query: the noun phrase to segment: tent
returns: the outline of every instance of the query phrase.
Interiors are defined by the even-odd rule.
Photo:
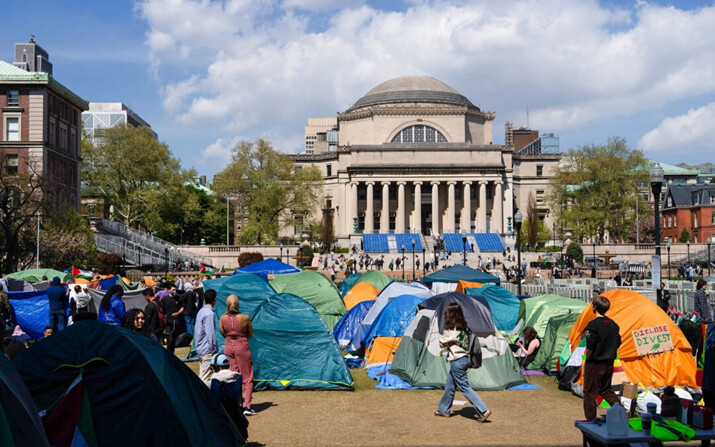
[[[46,291],[36,291],[34,292],[7,292],[9,299],[15,311],[18,324],[26,333],[36,339],[41,338],[45,327],[49,324],[49,302],[47,296]]]
[[[221,316],[226,310],[226,299],[231,293],[239,296],[240,311],[251,318],[255,335],[249,340],[254,368],[254,385],[255,389],[275,388],[279,389],[302,388],[348,390],[352,389],[352,378],[343,360],[342,355],[329,330],[313,306],[295,295],[277,293],[264,281],[255,275],[242,274],[203,282],[205,290],[212,289],[217,291],[216,316]],[[217,333],[219,346],[223,345],[223,337]]]
[[[679,328],[657,304],[639,293],[630,290],[614,289],[601,294],[610,300],[611,306],[606,315],[619,325],[622,343],[617,353],[629,382],[641,383],[645,386],[659,387],[669,385],[676,385],[696,387],[696,367],[691,346]],[[633,332],[661,326],[666,326],[674,349],[654,354],[639,355],[635,338],[643,339]],[[568,339],[571,348],[576,348],[581,340],[581,335],[589,322],[595,318],[592,308],[589,306],[584,309],[570,331]],[[577,382],[582,385],[583,379],[582,374]]]
[[[515,326],[517,321],[517,316],[520,305],[519,299],[511,292],[499,286],[491,285],[487,285],[477,288],[467,288],[465,293],[474,296],[480,296],[486,299],[492,312],[492,316],[497,329],[500,331],[510,332]]]
[[[425,299],[410,295],[400,295],[389,301],[379,313],[362,338],[364,345],[368,347],[365,357],[366,365],[378,363],[388,363],[392,361],[392,357],[400,342],[405,330],[414,317],[417,311],[417,306]]]
[[[579,314],[587,307],[587,303],[583,301],[552,294],[549,294],[521,300],[519,311],[517,317],[517,323],[522,328],[529,326],[534,327],[539,337],[544,338],[546,334],[546,329],[550,318],[573,313]]]
[[[466,293],[466,289],[471,288],[479,288],[484,286],[484,284],[477,282],[473,282],[461,280],[460,279],[457,283],[457,287],[455,291],[459,292]]]
[[[39,417],[38,412],[28,390],[22,379],[12,364],[4,355],[0,355],[0,439],[5,447],[14,447],[33,446],[42,447],[49,446],[42,423]]]
[[[517,362],[506,341],[500,334],[488,331],[489,327],[494,327],[488,307],[483,303],[481,298],[458,293],[451,293],[436,296],[420,305],[420,310],[407,328],[400,344],[395,353],[390,372],[413,386],[443,387],[449,370],[448,357],[440,355],[439,339],[440,327],[443,323],[444,307],[450,302],[459,302],[464,311],[467,322],[471,329],[480,335],[483,357],[482,368],[470,369],[468,375],[470,386],[477,390],[501,390],[526,383]],[[478,310],[475,308],[487,308]]]
[[[344,297],[348,292],[355,282],[362,274],[360,273],[353,273],[344,279],[340,286],[340,294]]]
[[[333,329],[333,335],[339,346],[343,347],[348,345],[354,338],[362,321],[370,308],[374,305],[375,301],[369,300],[371,301],[364,301],[359,303],[346,312]]]
[[[376,318],[393,298],[402,295],[409,295],[425,299],[429,299],[432,295],[429,288],[418,282],[408,283],[392,282],[382,289],[378,295],[375,304],[370,310],[362,322],[363,325],[372,325]]]
[[[460,265],[454,265],[435,272],[424,277],[422,282],[430,284],[434,293],[441,293],[448,290],[455,291],[459,281],[477,282],[483,284],[500,284],[500,278],[466,266]]]
[[[537,370],[557,371],[557,362],[562,351],[568,340],[568,336],[570,331],[580,314],[573,312],[568,314],[553,316],[549,319],[539,350],[533,362],[528,365],[526,369]]]
[[[343,299],[346,311],[348,311],[357,304],[364,301],[375,301],[379,292],[374,286],[367,282],[363,282],[354,285]]]
[[[28,292],[36,290],[30,282],[23,279],[18,279],[12,278],[4,277],[0,279],[0,283],[3,288],[2,290],[6,292]]]
[[[376,270],[364,272],[353,284],[351,289],[359,284],[367,282],[373,286],[378,292],[380,291],[391,282],[394,280],[394,279],[381,272]]]
[[[335,325],[345,313],[345,306],[341,296],[336,286],[327,278],[323,275],[314,271],[307,270],[301,272],[277,275],[268,282],[277,293],[289,293],[300,297],[314,306],[323,320],[331,331]]]
[[[13,359],[13,363],[22,377],[40,411],[50,410],[48,418],[53,416],[52,410],[57,403],[58,411],[69,408],[75,411],[58,414],[64,427],[73,427],[74,436],[97,440],[86,444],[103,446],[152,445],[193,446],[206,445],[240,446],[245,443],[217,399],[200,379],[176,357],[150,338],[125,329],[94,321],[81,321],[46,339],[41,340]]]
[[[301,271],[301,270],[293,266],[284,263],[272,258],[268,258],[263,260],[238,269],[233,272],[232,275],[238,275],[244,273],[251,273],[257,275],[267,281],[268,279],[268,275],[272,275],[290,273],[295,273]]]
[[[6,275],[6,277],[16,279],[23,279],[29,282],[33,283],[42,281],[43,276],[48,278],[48,280],[52,280],[57,275],[63,283],[71,279],[71,275],[54,269],[42,269],[30,269],[16,272]]]

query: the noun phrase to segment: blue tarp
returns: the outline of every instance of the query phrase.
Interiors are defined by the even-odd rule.
[[[379,382],[375,387],[377,389],[434,389],[434,387],[415,387],[406,382],[393,374],[388,373],[392,363],[385,363],[368,368],[367,371],[368,377]]]
[[[360,302],[343,315],[333,329],[333,335],[339,346],[346,346],[354,337],[359,327],[361,322],[369,310],[376,301],[371,300]]]
[[[12,292],[8,293],[10,302],[14,309],[17,317],[18,323],[25,332],[36,339],[42,338],[44,329],[49,323],[49,302],[47,296],[46,291],[38,291],[36,292]]]
[[[387,303],[370,327],[369,331],[361,338],[366,346],[370,340],[376,337],[400,337],[404,335],[404,331],[413,319],[417,312],[417,306],[425,300],[412,295],[402,295],[394,298]]]
[[[233,276],[244,273],[251,273],[256,275],[266,281],[268,280],[267,275],[270,274],[296,273],[301,271],[301,270],[293,266],[281,262],[273,258],[269,258],[262,261],[254,263],[242,268],[238,269],[233,272]]]
[[[467,288],[464,293],[474,296],[480,296],[486,299],[492,312],[492,318],[498,330],[509,332],[515,327],[520,306],[520,301],[513,293],[499,286],[488,285],[478,288]]]
[[[105,279],[101,279],[100,282],[100,289],[104,291],[109,290],[112,286],[116,285],[118,280],[119,276],[115,275],[113,276]]]

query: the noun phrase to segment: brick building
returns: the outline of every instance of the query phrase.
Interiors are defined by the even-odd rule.
[[[2,175],[15,175],[19,173],[32,173],[43,176],[45,183],[44,190],[48,196],[49,203],[54,209],[65,203],[78,208],[80,201],[81,134],[82,130],[81,112],[89,107],[87,102],[54,79],[51,73],[52,67],[44,50],[32,40],[28,43],[15,45],[15,66],[0,60],[0,165],[3,169]],[[26,71],[26,69],[44,69],[48,72]]]
[[[668,185],[665,195],[661,220],[662,235],[672,241],[677,242],[683,230],[688,230],[690,234],[690,240],[695,243],[704,243],[715,234],[715,182],[706,184],[674,184]]]

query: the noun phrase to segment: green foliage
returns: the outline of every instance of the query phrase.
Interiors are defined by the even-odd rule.
[[[314,252],[312,248],[308,243],[300,247],[301,258],[300,263],[300,267],[304,267],[309,266],[312,264]]]
[[[293,162],[286,156],[274,150],[268,141],[260,139],[255,141],[242,141],[234,147],[231,163],[215,177],[213,188],[218,194],[238,193],[239,201],[246,212],[238,215],[248,217],[248,222],[243,228],[238,238],[240,243],[270,244],[275,242],[281,229],[294,223],[291,216],[297,215],[304,216],[306,223],[320,201],[322,175],[317,167],[312,166],[297,170]]]
[[[72,265],[87,267],[93,265],[97,252],[94,240],[94,236],[86,220],[71,206],[66,204],[62,206],[55,212],[49,211],[48,217],[43,220],[44,231],[40,231],[40,259],[42,267],[60,270],[68,268]]]
[[[262,261],[264,259],[263,255],[259,252],[242,252],[238,257],[238,262],[240,268]]]
[[[648,183],[648,164],[641,151],[628,149],[625,138],[611,137],[606,145],[592,145],[584,146],[577,150],[571,150],[557,169],[551,183],[547,198],[552,210],[565,228],[570,228],[577,239],[593,236],[601,240],[607,231],[612,240],[622,241],[635,222],[636,200],[641,215],[650,213],[650,208],[638,191],[643,185]]]
[[[532,243],[529,239],[530,235],[528,231],[523,230],[526,229],[533,228],[530,219],[526,218],[523,223],[520,240],[522,246],[522,250],[527,251],[525,248],[527,246],[533,249],[540,245],[549,241],[552,237],[552,233],[550,229],[544,225],[538,217],[533,221],[537,224],[535,226],[537,230],[535,239]]]
[[[580,245],[576,242],[572,242],[572,243],[568,245],[566,250],[566,254],[579,263],[583,261],[583,251]]]
[[[685,228],[683,228],[678,240],[681,243],[686,243],[691,241],[691,236],[689,231]]]

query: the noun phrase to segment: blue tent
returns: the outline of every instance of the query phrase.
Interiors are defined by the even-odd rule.
[[[11,304],[15,311],[18,323],[25,332],[36,339],[43,337],[43,329],[49,324],[49,302],[47,296],[46,291],[37,291],[33,292],[7,292]]]
[[[492,312],[492,318],[498,330],[509,332],[515,327],[520,306],[520,300],[511,292],[499,286],[488,285],[478,288],[468,288],[465,290],[466,294],[474,296],[481,296],[487,301]]]
[[[272,258],[269,258],[262,261],[254,263],[236,270],[232,274],[237,275],[243,273],[251,273],[257,275],[267,281],[267,274],[274,274],[293,273],[300,272],[301,270],[293,266],[284,263]]]
[[[333,335],[339,346],[345,346],[349,344],[357,332],[363,319],[375,302],[372,300],[368,300],[359,303],[345,313],[335,326],[333,330]]]
[[[417,313],[417,306],[425,300],[412,295],[401,295],[390,300],[377,317],[363,337],[363,341],[367,347],[370,340],[376,337],[399,337],[403,336],[405,330]]]
[[[313,306],[293,294],[277,294],[267,282],[255,275],[241,274],[204,282],[204,290],[213,289],[217,292],[216,314],[219,318],[226,310],[226,298],[233,293],[239,297],[240,311],[251,318],[255,335],[249,340],[254,368],[254,385],[256,389],[269,388],[287,389],[298,388],[352,390],[352,378],[343,360],[342,355],[329,330]],[[223,337],[217,332],[219,346],[223,345]]]

